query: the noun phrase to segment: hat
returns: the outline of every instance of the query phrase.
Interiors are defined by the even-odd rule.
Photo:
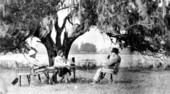
[[[112,48],[112,51],[110,52],[115,52],[117,55],[119,53],[119,49],[117,48]]]
[[[28,54],[30,56],[35,55],[37,53],[33,50],[30,50]]]

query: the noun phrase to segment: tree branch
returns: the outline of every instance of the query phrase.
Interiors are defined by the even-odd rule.
[[[149,17],[147,13],[148,10],[146,4],[144,4],[143,5],[142,0],[136,0],[136,4],[138,5],[139,9],[139,14],[147,21],[148,21],[148,17]]]
[[[71,34],[73,35],[68,38],[70,39],[68,40],[73,41],[77,38],[82,35],[87,31],[89,30],[90,26],[89,26],[87,21],[84,22],[79,25],[77,25],[77,26],[73,33]]]
[[[167,13],[166,5],[166,1],[164,0],[162,0],[162,12],[163,10],[162,17],[164,18]]]
[[[74,13],[75,13],[75,9],[73,9],[65,18],[63,22],[63,24],[61,28],[61,30],[63,30],[68,19],[70,20],[70,17],[71,19]]]
[[[70,7],[68,6],[64,7],[63,7],[59,9],[57,9],[57,12],[68,8]]]
[[[66,24],[68,17],[67,15],[64,19],[62,26],[60,29],[61,29],[62,32]]]
[[[56,32],[57,34],[57,29],[59,28],[58,19],[58,15],[56,15],[55,20],[54,27],[55,25]]]

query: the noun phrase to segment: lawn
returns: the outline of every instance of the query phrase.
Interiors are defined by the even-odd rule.
[[[67,83],[59,83],[52,85],[45,83],[45,77],[42,76],[43,83],[38,83],[37,77],[34,78],[30,86],[29,86],[27,81],[25,77],[22,79],[22,86],[20,87],[17,85],[11,85],[11,81],[15,78],[15,71],[10,69],[1,69],[0,74],[1,80],[5,81],[5,85],[7,88],[7,94],[161,94],[161,93],[165,94],[169,94],[170,92],[170,79],[169,81],[170,75],[170,71],[160,70],[140,70],[136,71],[124,69],[121,69],[118,75],[114,77],[114,82],[110,83],[109,79],[109,75],[106,76],[106,79],[103,80],[102,83],[93,85],[91,84],[92,80],[92,78],[96,70],[77,70],[76,73],[77,80],[74,84],[73,82]]]

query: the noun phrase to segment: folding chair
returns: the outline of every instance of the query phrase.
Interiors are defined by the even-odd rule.
[[[101,81],[104,77],[105,79],[105,75],[108,74],[110,75],[110,79],[112,83],[113,81],[113,75],[117,75],[119,70],[119,67],[120,63],[116,63],[118,64],[115,64],[113,71],[105,71],[100,74]]]
[[[19,80],[19,86],[21,86],[21,80],[22,76],[26,76],[29,84],[30,86],[31,77],[30,79],[32,72],[32,68],[30,66],[22,64],[23,63],[19,63],[15,62],[16,66],[15,70],[16,72],[16,74]]]
[[[21,86],[21,84],[22,76],[26,76],[29,84],[30,85],[31,80],[31,76],[38,76],[38,79],[41,83],[41,79],[40,74],[44,73],[45,74],[46,69],[35,70],[37,69],[35,67],[31,67],[27,64],[24,64],[15,62],[16,66],[16,70],[15,68],[16,72],[16,74],[19,80],[19,86]]]

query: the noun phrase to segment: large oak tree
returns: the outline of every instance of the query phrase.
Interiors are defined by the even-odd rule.
[[[168,11],[169,13],[169,6],[165,5],[167,4],[165,0],[162,0],[162,6],[159,6],[160,0],[3,0],[2,2],[0,14],[1,25],[0,50],[2,52],[9,52],[14,51],[21,52],[25,51],[25,47],[29,49],[29,47],[25,42],[26,38],[34,36],[39,38],[46,48],[48,53],[49,59],[49,65],[52,66],[53,64],[53,59],[56,55],[59,50],[63,51],[66,58],[68,58],[68,54],[71,46],[75,39],[82,35],[86,32],[89,31],[92,26],[98,27],[101,31],[101,32],[107,34],[112,40],[112,37],[116,38],[121,48],[129,48],[133,51],[137,51],[144,54],[151,54],[159,53],[165,51],[169,51],[170,48],[169,43],[169,21],[170,17]],[[65,17],[61,26],[59,24],[59,17],[58,12],[67,9],[69,14]],[[56,30],[56,43],[52,40],[51,35],[53,24]],[[71,31],[66,29],[66,23],[70,23],[72,26],[72,33],[67,33]],[[74,18],[79,19],[79,23],[75,23]],[[62,43],[61,36],[64,32],[64,39]]]
[[[52,66],[53,64],[53,59],[57,54],[58,51],[61,50],[63,51],[66,58],[68,58],[68,54],[71,46],[75,39],[82,35],[83,34],[88,31],[91,25],[95,25],[91,19],[96,19],[97,15],[98,14],[95,14],[94,10],[90,10],[91,7],[94,7],[93,3],[94,1],[87,2],[83,4],[73,0],[4,0],[1,9],[1,15],[0,15],[2,31],[1,34],[2,35],[0,39],[1,40],[0,47],[0,51],[3,52],[22,52],[27,50],[25,49],[30,49],[30,47],[26,44],[25,40],[30,37],[38,37],[47,49],[49,60],[49,65]],[[58,12],[62,11],[63,10],[68,10],[68,15],[65,17],[61,26],[59,26],[59,17]],[[66,23],[66,22],[70,23],[74,28],[72,28],[72,33],[68,34],[69,31],[65,31]],[[55,38],[56,44],[53,39],[52,41],[51,35],[53,26],[55,27],[56,33],[56,40]],[[73,20],[74,20],[75,17],[79,18],[80,23],[79,24],[75,24]],[[62,42],[61,37],[62,33],[64,33],[64,39]],[[80,4],[81,6],[83,8],[80,8]]]

